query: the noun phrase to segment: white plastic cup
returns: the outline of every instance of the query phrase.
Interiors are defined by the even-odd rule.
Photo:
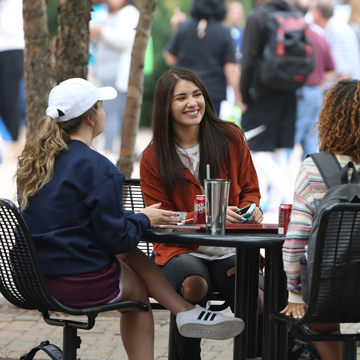
[[[179,214],[176,218],[175,216],[172,218],[175,218],[179,220],[180,221],[176,224],[178,225],[185,225],[185,221],[187,213],[188,212],[181,212],[177,211],[178,215]]]

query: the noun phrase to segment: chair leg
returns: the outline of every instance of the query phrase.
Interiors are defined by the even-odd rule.
[[[81,339],[77,334],[77,328],[69,325],[65,324],[63,331],[63,358],[67,360],[76,360],[77,358],[77,349],[80,348],[81,340]]]
[[[343,359],[350,360],[356,360],[357,358],[357,344],[356,346],[357,339],[354,337],[346,337],[343,343]]]
[[[263,314],[260,314],[258,317],[258,323],[257,342],[257,356],[258,358],[262,358],[262,352],[263,334]]]
[[[175,340],[174,327],[174,326],[178,326],[176,324],[176,317],[171,312],[170,314],[169,334],[168,353],[168,360],[179,360],[179,359],[176,342]]]

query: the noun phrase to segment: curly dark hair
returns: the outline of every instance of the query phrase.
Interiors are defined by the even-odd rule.
[[[317,123],[319,134],[319,151],[329,152],[351,156],[356,163],[360,162],[360,81],[356,80],[348,79],[340,81],[331,87],[326,96],[323,103],[323,108],[321,112]]]

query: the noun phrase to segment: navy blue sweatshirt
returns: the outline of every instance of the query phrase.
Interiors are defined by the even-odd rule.
[[[38,256],[45,276],[62,276],[82,274],[99,270],[110,264],[115,255],[133,250],[150,224],[149,218],[144,214],[136,214],[132,211],[124,212],[122,198],[124,175],[105,157],[88,147],[84,142],[73,140],[68,144],[69,150],[61,152],[60,156],[56,159],[53,178],[34,196],[29,199],[29,207],[24,210],[23,215],[33,237]]]

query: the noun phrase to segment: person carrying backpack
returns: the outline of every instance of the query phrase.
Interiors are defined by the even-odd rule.
[[[292,198],[292,187],[288,178],[286,148],[293,148],[294,144],[296,113],[296,90],[304,84],[308,75],[314,67],[314,57],[309,28],[302,13],[297,10],[284,0],[257,0],[258,6],[248,16],[244,33],[242,66],[240,86],[243,104],[243,113],[241,125],[248,139],[248,145],[252,153],[255,166],[267,179],[270,185],[269,210],[273,212],[277,220],[277,211],[281,202],[290,203]]]
[[[320,154],[315,154],[315,163],[312,157],[308,157],[303,161],[296,181],[294,198],[289,227],[283,247],[283,254],[284,268],[287,275],[289,293],[288,304],[281,312],[298,319],[304,316],[306,308],[306,304],[303,299],[303,286],[300,275],[300,258],[304,256],[311,256],[307,252],[312,229],[316,229],[317,221],[317,216],[326,201],[337,196],[332,185],[329,190],[326,184],[329,178],[321,175],[322,170],[328,162],[320,158],[328,153],[333,154],[335,158],[331,155],[326,156],[334,159],[333,166],[338,172],[340,177],[340,167],[347,169],[348,181],[351,181],[353,171],[352,166],[359,172],[360,166],[360,80],[343,80],[332,86],[327,94],[317,123]],[[317,349],[322,358],[328,360],[337,360],[342,359],[342,342],[327,342],[316,342]],[[313,334],[332,334],[340,333],[340,324],[310,324]],[[316,166],[318,160],[320,169]],[[346,187],[346,182],[342,187]]]

